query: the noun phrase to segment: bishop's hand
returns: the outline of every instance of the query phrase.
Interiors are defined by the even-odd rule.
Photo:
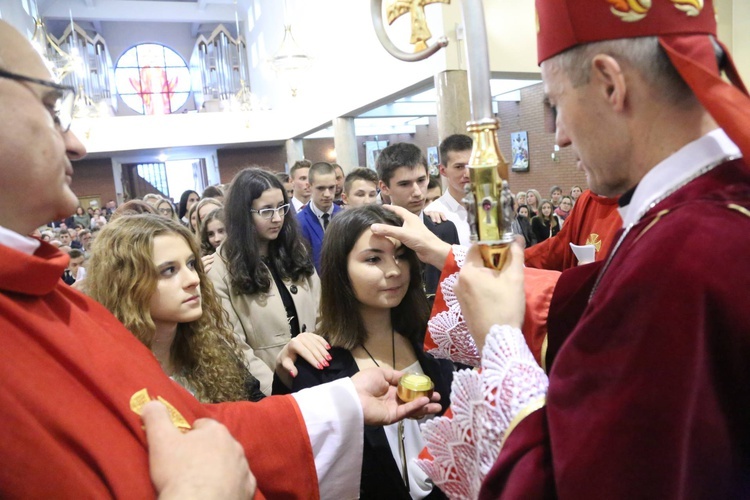
[[[439,402],[440,396],[437,392],[433,393],[432,398],[421,397],[409,403],[401,403],[397,397],[397,386],[402,373],[386,367],[364,369],[353,376],[352,380],[362,405],[365,424],[377,426],[386,425],[399,421],[405,418],[420,418],[428,414],[437,414],[441,409]]]
[[[524,260],[523,247],[517,239],[511,246],[511,254],[503,269],[499,271],[486,267],[480,253],[478,245],[473,245],[467,254],[454,289],[466,324],[480,351],[484,345],[485,337],[493,325],[508,325],[513,328],[520,329],[523,322],[525,307],[524,276],[523,264]]]

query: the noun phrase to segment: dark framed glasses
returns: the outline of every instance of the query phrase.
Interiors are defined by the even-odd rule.
[[[258,214],[262,218],[271,220],[276,212],[282,217],[285,216],[288,212],[290,208],[290,204],[286,204],[275,208],[267,208],[259,210],[251,209],[250,208],[250,212]]]
[[[47,107],[55,122],[63,133],[67,132],[70,128],[73,116],[75,102],[76,92],[74,87],[60,84],[50,81],[17,74],[0,69],[0,78],[5,78],[13,80],[32,83],[44,86],[58,91],[53,107]]]

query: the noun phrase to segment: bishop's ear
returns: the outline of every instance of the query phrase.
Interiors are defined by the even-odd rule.
[[[590,83],[596,85],[601,89],[602,95],[612,106],[614,111],[623,111],[625,104],[625,99],[627,88],[626,81],[622,66],[614,57],[603,54],[599,54],[593,58],[591,64]]]

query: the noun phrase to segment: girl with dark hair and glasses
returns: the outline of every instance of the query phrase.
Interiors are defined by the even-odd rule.
[[[232,324],[236,336],[246,356],[251,373],[260,381],[263,392],[270,395],[277,355],[291,339],[301,333],[315,330],[320,293],[320,283],[309,254],[303,243],[295,218],[288,215],[290,201],[283,186],[274,174],[260,168],[247,168],[236,175],[231,185],[224,209],[226,237],[216,253],[217,257],[208,274],[213,283]]]
[[[441,396],[440,403],[444,411],[448,408],[453,366],[450,361],[434,359],[423,351],[421,346],[429,315],[429,306],[422,288],[420,265],[414,252],[392,239],[374,235],[370,229],[373,223],[402,226],[402,219],[378,205],[367,205],[344,211],[332,220],[325,234],[322,251],[322,272],[321,321],[317,331],[332,345],[330,365],[321,369],[300,358],[296,362],[298,373],[291,383],[294,391],[351,376],[361,370],[377,366],[389,366],[405,373],[425,373],[431,378]],[[398,499],[447,498],[416,465],[415,460],[423,448],[418,419],[405,421],[384,427],[365,426],[360,499]]]

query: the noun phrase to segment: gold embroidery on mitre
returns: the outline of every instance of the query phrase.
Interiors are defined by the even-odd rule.
[[[175,407],[159,395],[156,399],[166,406],[173,425],[183,432],[191,429],[191,426]],[[130,409],[140,417],[144,405],[155,398],[150,397],[146,388],[144,388],[134,393],[130,400]]]
[[[602,244],[602,242],[599,235],[595,233],[591,233],[587,239],[585,244],[588,245],[593,245],[595,248],[596,252],[599,252],[601,248]]]
[[[676,8],[684,12],[689,16],[694,17],[700,14],[704,7],[704,0],[671,0]]]
[[[538,12],[538,10],[535,10],[535,15],[536,31],[538,35],[540,32],[540,22]]]
[[[644,19],[647,15],[652,3],[652,0],[605,0],[612,5],[611,12],[625,22],[635,22]]]

